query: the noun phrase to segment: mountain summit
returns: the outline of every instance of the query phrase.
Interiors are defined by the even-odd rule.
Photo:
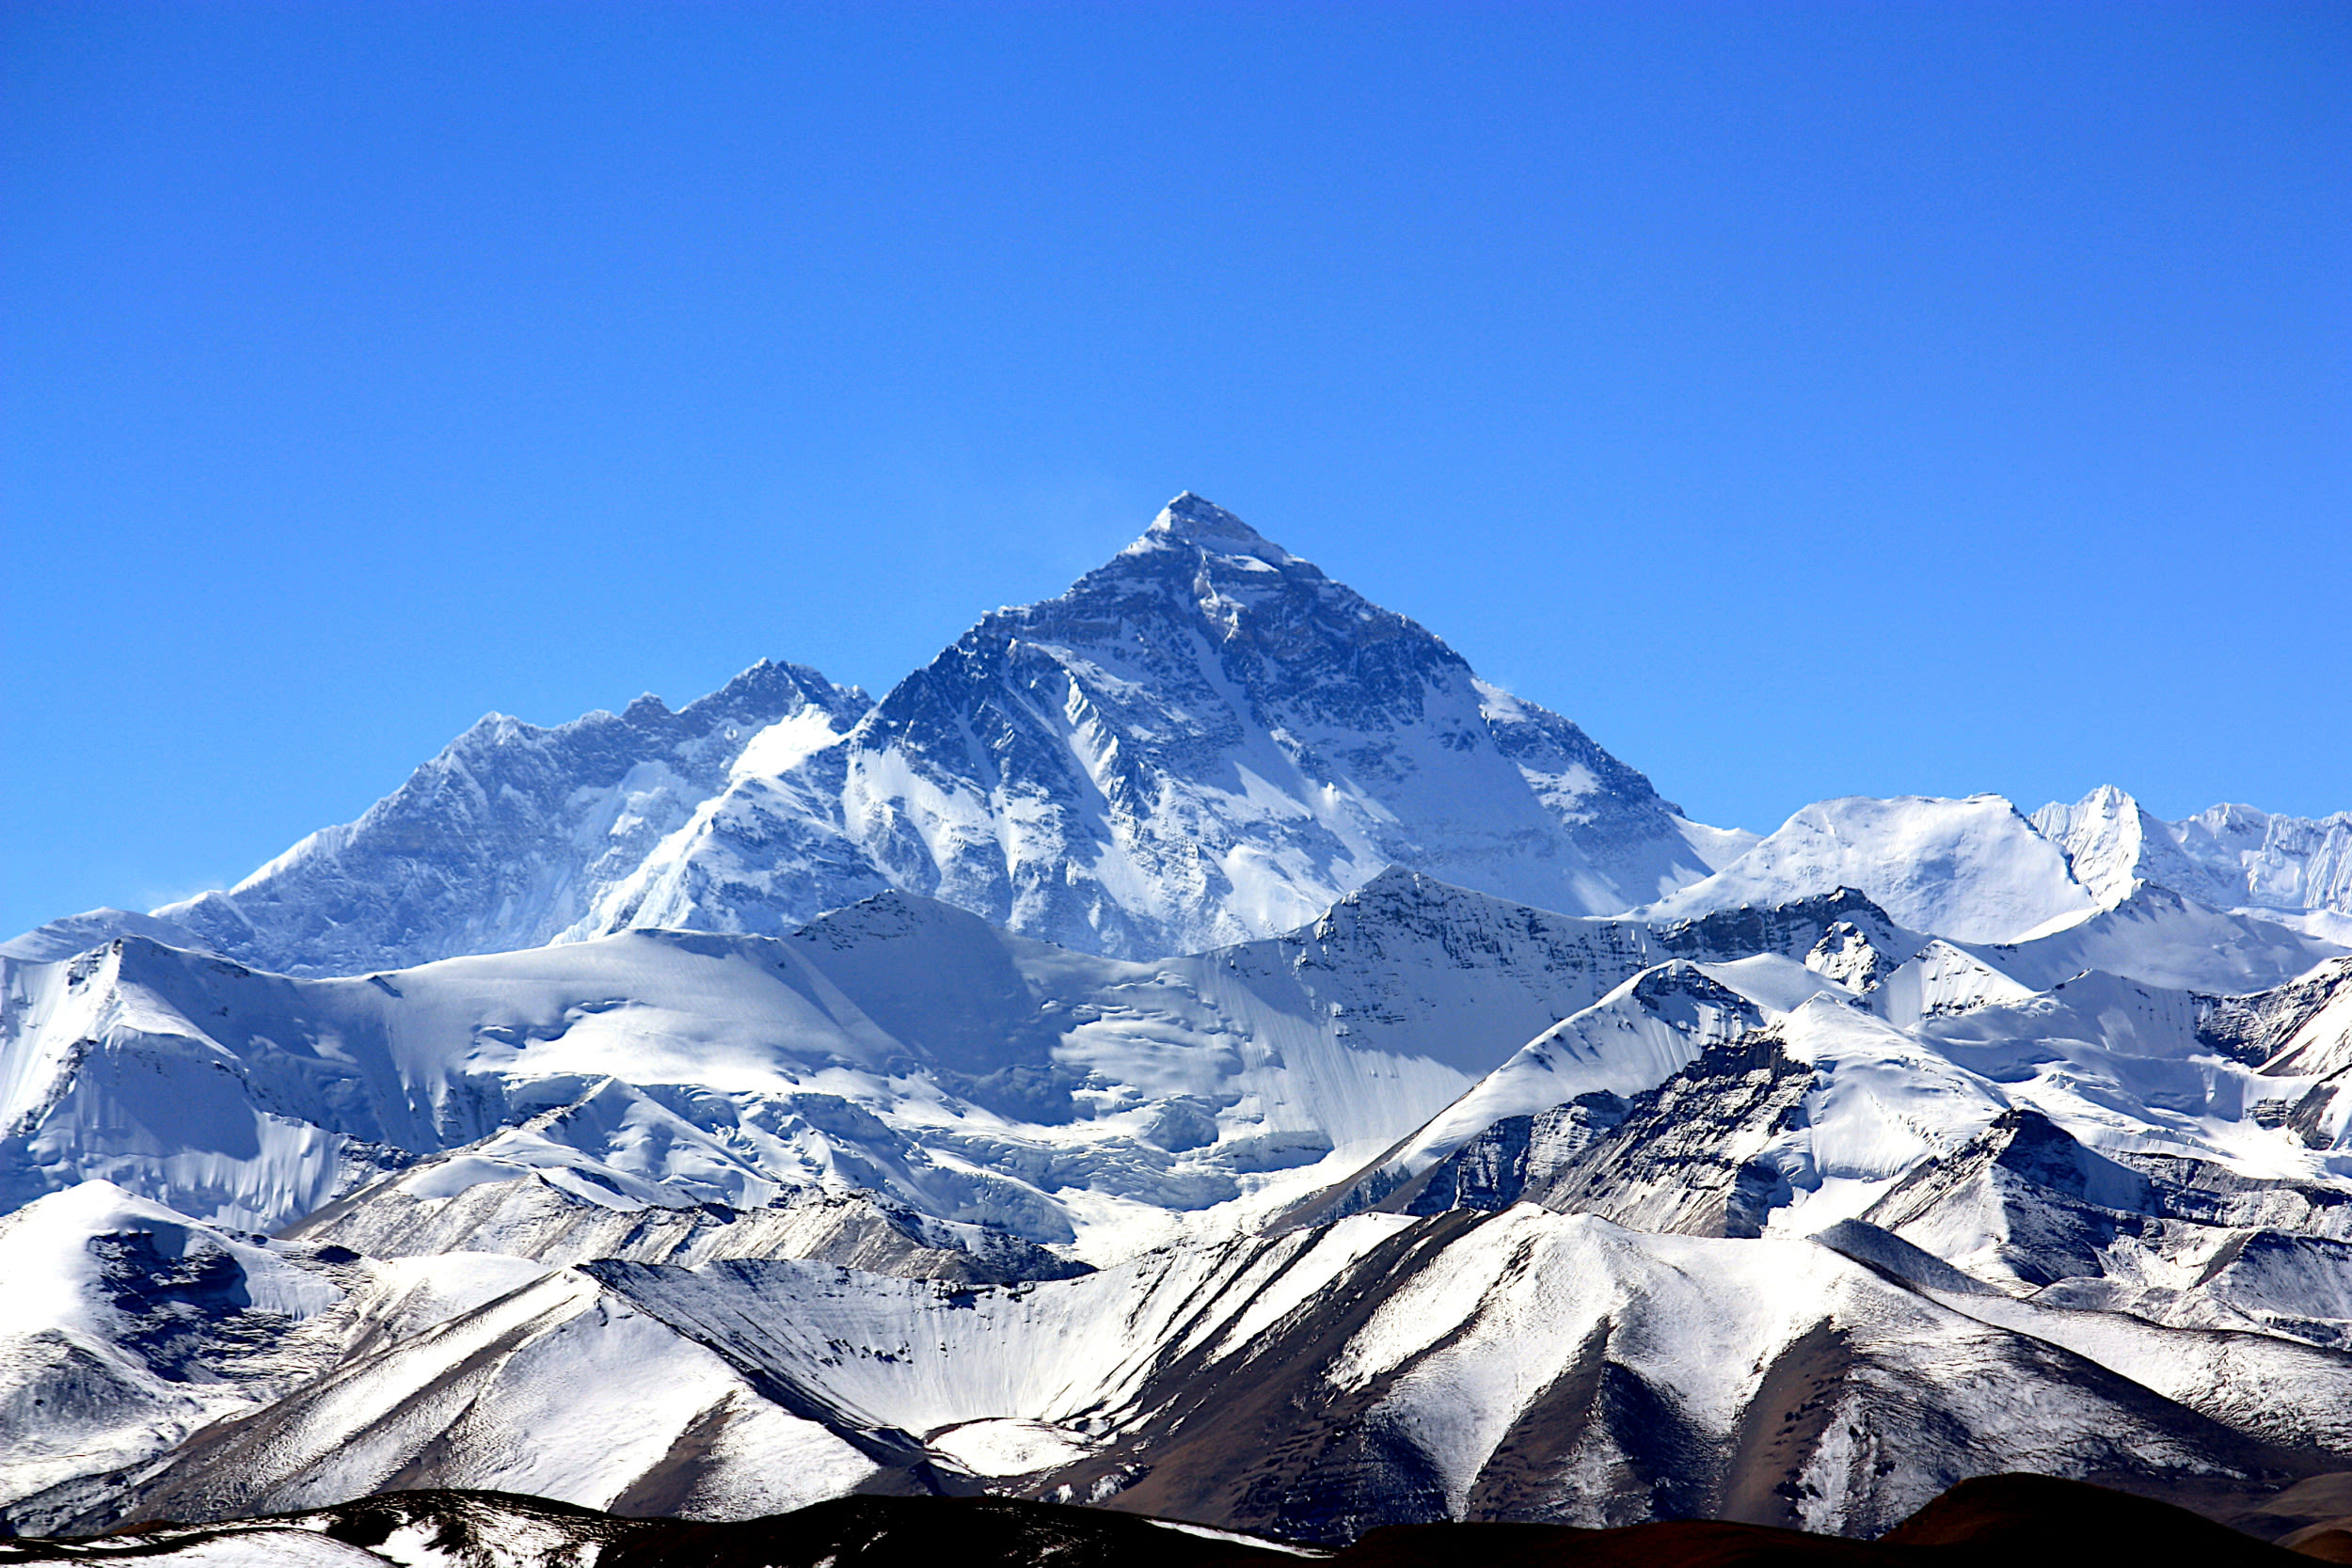
[[[1407,618],[1372,604],[1213,503],[1186,492],[1168,504],[1139,539],[1054,599],[992,613],[885,696],[847,736],[780,768],[745,772],[606,898],[575,936],[641,926],[687,926],[777,934],[845,897],[893,885],[961,906],[1023,934],[1086,950],[1133,958],[1196,950],[1294,927],[1392,863],[1549,910],[1601,913],[1645,902],[1708,871],[1673,805],[1565,720],[1483,682],[1446,643]]]
[[[1286,551],[1264,538],[1236,515],[1187,490],[1170,501],[1131,550],[1148,549],[1168,543],[1195,546],[1248,555],[1278,567],[1294,560]]]

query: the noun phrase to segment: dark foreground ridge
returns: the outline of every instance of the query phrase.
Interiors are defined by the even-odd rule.
[[[550,1568],[594,1560],[597,1568],[1232,1568],[1311,1561],[1342,1568],[1767,1568],[1787,1565],[2025,1568],[2025,1564],[2191,1561],[2202,1568],[2289,1568],[2317,1560],[2352,1563],[2352,1519],[2312,1519],[2301,1505],[2352,1497],[2352,1476],[2303,1483],[2243,1522],[2265,1532],[2296,1524],[2278,1545],[2168,1504],[2074,1481],[2010,1474],[1961,1482],[1874,1543],[1735,1523],[1677,1520],[1598,1531],[1536,1524],[1439,1524],[1379,1528],[1338,1553],[1291,1546],[1106,1510],[996,1497],[850,1497],[771,1517],[731,1523],[626,1518],[529,1497],[469,1490],[399,1492],[311,1512],[196,1527],[151,1525],[78,1540],[0,1540],[0,1563],[147,1561],[160,1568],[184,1554],[245,1568],[319,1568],[328,1552],[338,1568],[425,1559],[470,1568]],[[398,1534],[401,1546],[376,1554]]]

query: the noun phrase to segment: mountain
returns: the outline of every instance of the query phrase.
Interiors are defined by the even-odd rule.
[[[2168,829],[2120,789],[2098,790],[2074,807],[2045,806],[2029,820],[1998,795],[1960,800],[1850,798],[1810,804],[1720,870],[1638,911],[1646,920],[1686,919],[1710,911],[1770,907],[1847,887],[1857,890],[1903,927],[1949,940],[2034,990],[2091,968],[2160,985],[2223,994],[2255,991],[2286,982],[2337,950],[2334,927],[2234,905],[2236,891],[2189,858]]]
[[[1747,1156],[1776,1161],[1754,1223],[1833,1191],[1846,1202],[1966,1143],[2007,1106],[2028,1104],[2098,1148],[2214,1161],[2254,1176],[2329,1180],[2309,1150],[2334,1141],[2331,998],[2303,999],[2342,949],[2143,887],[2127,905],[2026,944],[1967,947],[1907,931],[1852,892],[1670,923],[1554,914],[1391,870],[1286,935],[1142,965],[1053,948],[913,894],[883,893],[777,939],[651,930],[345,979],[280,977],[134,937],[48,965],[0,960],[0,1200],[14,1204],[98,1177],[214,1224],[283,1229],[382,1257],[479,1248],[554,1259],[803,1255],[943,1278],[1039,1277],[1182,1235],[1352,1208],[1544,1197],[1529,1165],[1639,1140],[1619,1123],[1712,1051],[1770,1042],[1804,1109],[1792,1140],[1765,1129]],[[1716,1150],[1745,1138],[1692,1086],[1644,1116],[1691,1118]],[[1613,1175],[1625,1191],[1692,1184],[1697,1164]],[[1510,1180],[1463,1165],[1503,1157],[1494,1139],[1518,1139]],[[2226,1005],[2195,983],[2217,971],[2248,980]],[[854,1212],[806,1206],[818,1195],[856,1196]]]
[[[1698,1568],[1740,1563],[1996,1567],[2021,1560],[2153,1560],[2178,1553],[2210,1568],[2285,1568],[2327,1552],[2299,1556],[2164,1502],[2080,1482],[2009,1474],[1963,1481],[1872,1544],[1753,1525],[1683,1521],[1590,1530],[1534,1524],[1391,1526],[1335,1554],[1146,1515],[998,1497],[962,1498],[860,1497],[829,1501],[773,1517],[729,1523],[628,1518],[510,1494],[450,1489],[393,1492],[349,1504],[206,1526],[149,1526],[110,1538],[111,1552],[174,1568],[228,1559],[263,1568],[373,1568],[413,1561],[415,1542],[431,1541],[435,1559],[478,1568],[550,1568],[575,1562],[616,1568],[809,1568],[852,1560],[867,1568],[926,1568],[946,1560],[977,1568],[1024,1568],[1049,1560],[1062,1568],[1235,1568],[1318,1558],[1341,1568]],[[86,1542],[0,1542],[0,1560],[33,1563],[87,1560]],[[2248,1513],[2245,1526],[2273,1527],[2315,1490],[2339,1486],[2343,1477],[2314,1477]],[[2302,1530],[2279,1543],[2302,1550]]]
[[[290,1390],[326,1363],[289,1344],[287,1332],[334,1310],[348,1294],[348,1271],[311,1251],[210,1227],[102,1181],[87,1181],[0,1217],[0,1275],[10,1282],[0,1307],[0,1410],[6,1411],[6,1465],[0,1465],[0,1515],[27,1496],[153,1460],[194,1431]]]
[[[0,1197],[10,1205],[97,1177],[215,1224],[300,1233],[382,1256],[485,1246],[542,1258],[694,1259],[769,1251],[945,1276],[1028,1278],[1054,1272],[1039,1245],[1098,1262],[1200,1227],[1242,1227],[1332,1184],[1462,1098],[1467,1127],[1593,1091],[1628,1096],[1654,1086],[1698,1051],[1830,993],[1851,1003],[1925,942],[1851,894],[1668,924],[1554,914],[1391,870],[1293,933],[1144,965],[1022,939],[955,908],[894,891],[825,916],[782,939],[652,930],[349,978],[282,977],[133,937],[59,963],[0,963]],[[771,1213],[811,1192],[863,1195],[858,1214]]]
[[[1845,887],[1856,888],[1904,927],[1966,942],[2016,942],[2088,917],[2099,905],[2073,874],[2064,853],[2000,796],[1979,795],[1958,800],[1910,797],[1883,800],[1852,797],[1811,804],[1715,873],[1660,899],[1643,912],[1651,919],[1683,918],[1715,910],[1772,906]]]
[[[140,936],[170,946],[201,947],[204,943],[195,931],[171,920],[110,907],[103,907],[50,921],[0,944],[0,958],[31,962],[49,962],[69,958],[125,935]]]
[[[514,1494],[448,1489],[389,1493],[364,1501],[215,1526],[152,1526],[112,1538],[116,1551],[173,1567],[227,1560],[258,1568],[414,1568],[419,1560],[477,1568],[564,1568],[578,1563],[620,1568],[814,1568],[847,1559],[873,1568],[914,1568],[944,1561],[1018,1568],[1047,1560],[1062,1568],[1240,1568],[1246,1564],[1293,1564],[1323,1554],[1201,1527],[1104,1511],[998,1497],[853,1497],[830,1500],[762,1519],[725,1523],[627,1517]],[[0,1541],[0,1561],[82,1561],[90,1548],[82,1542]]]
[[[2352,1371],[2352,1187],[2336,1169],[2343,958],[2272,991],[2224,1000],[2096,973],[2033,984],[1997,967],[2040,945],[1971,950],[1905,929],[1853,892],[1666,923],[1552,914],[1391,870],[1286,935],[1144,965],[1052,948],[914,895],[886,893],[777,938],[651,930],[346,979],[282,977],[131,937],[65,961],[0,969],[10,1202],[0,1275],[65,1284],[19,1302],[15,1410],[76,1414],[0,1481],[19,1528],[97,1528],[138,1512],[196,1518],[331,1503],[390,1485],[499,1486],[584,1505],[731,1518],[853,1490],[1009,1489],[1334,1542],[1377,1523],[1537,1516],[1591,1524],[1710,1513],[1867,1533],[1975,1469],[2002,1465],[2244,1497],[2300,1474],[2351,1466]],[[2037,1423],[2005,1415],[2030,1386]]]
[[[651,927],[780,935],[830,910],[896,888],[971,911],[1006,928],[1081,951],[1144,959],[1272,935],[1299,925],[1391,863],[1546,910],[1612,913],[1697,879],[1750,836],[1696,825],[1569,721],[1479,679],[1454,650],[1409,619],[1373,605],[1207,501],[1182,495],[1138,540],[1056,599],[993,613],[875,705],[803,667],[762,664],[675,715],[651,697],[550,730],[488,717],[356,822],[316,832],[232,889],[154,911],[161,927],[93,912],[17,940],[17,957],[60,957],[117,934],[144,934],[289,974],[350,974]]]
[[[115,1456],[113,1473],[28,1477],[15,1450],[0,1467],[9,1517],[28,1532],[87,1531],[134,1516],[194,1521],[328,1506],[392,1487],[487,1487],[623,1513],[738,1520],[852,1492],[1004,1492],[1336,1545],[1381,1524],[1511,1518],[1595,1527],[1651,1518],[1723,1517],[1815,1530],[1875,1535],[1966,1475],[2019,1468],[2249,1502],[2352,1458],[2352,1356],[2256,1335],[2173,1329],[1921,1281],[1814,1241],[1653,1235],[1528,1205],[1492,1215],[1361,1216],[1287,1235],[1186,1243],[1073,1279],[973,1288],[787,1260],[735,1260],[689,1269],[608,1261],[544,1270],[476,1254],[388,1263],[242,1241],[131,1206],[56,1194],[20,1215],[90,1260],[77,1289],[56,1293],[58,1337],[171,1394],[230,1413],[175,1442],[145,1405],[89,1397],[90,1383],[56,1362],[24,1391],[73,1411],[78,1440]],[[199,1262],[216,1299],[280,1270],[311,1281],[308,1297],[282,1286],[222,1328],[199,1312],[177,1356],[160,1354],[149,1325],[196,1299],[194,1286],[148,1287],[129,1259],[161,1250]],[[259,1340],[282,1363],[325,1367],[293,1386],[238,1361],[238,1346]],[[2014,1418],[2018,1390],[2031,1389],[2033,1419]]]
[[[1081,950],[1139,958],[1264,936],[1298,925],[1391,863],[1546,910],[1612,913],[1705,875],[1723,835],[1687,824],[1642,775],[1604,752],[1569,721],[1480,680],[1455,652],[1407,618],[1375,607],[1216,507],[1188,493],[1169,503],[1143,537],[1053,601],[994,612],[893,690],[837,744],[770,771],[749,771],[599,905],[582,931],[660,925],[777,934],[852,893],[886,883],[973,911],[1006,927]]]
[[[1871,1536],[1965,1478],[2003,1467],[2119,1483],[2237,1518],[2274,1506],[2325,1536],[2352,1444],[2352,950],[2334,895],[2333,827],[2229,810],[2167,824],[2113,788],[2026,818],[2001,798],[1823,800],[1762,838],[1700,828],[1566,721],[1482,683],[1446,645],[1189,495],[1061,597],[993,614],[874,705],[800,668],[764,665],[678,714],[651,700],[552,730],[486,720],[358,822],[313,836],[236,889],[146,915],[90,911],[0,950],[0,1526],[42,1532],[294,1511],[301,1522],[89,1548],[122,1555],[524,1568],[653,1541],[607,1513],[765,1562],[775,1537],[717,1527],[818,1504],[821,1539],[877,1546],[895,1505],[992,1495],[1132,1512],[1122,1551],[1212,1539],[1241,1553],[1465,1519],[1599,1528],[1698,1518]],[[1884,1550],[1936,1552],[1985,1516],[1979,1492]],[[1080,1549],[1061,1513],[1011,1512],[1001,1539]],[[364,1515],[345,1506],[385,1491],[441,1499]]]
[[[2273,909],[2326,909],[2352,914],[2352,812],[2316,819],[2264,813],[2249,806],[2222,804],[2169,826],[2185,856],[2207,867],[2234,891],[2242,886],[2246,904]]]
[[[2177,822],[2161,822],[2121,789],[2105,785],[2071,806],[2054,801],[2034,814],[2035,826],[2065,849],[2079,879],[2104,902],[2120,901],[2135,881],[2146,881],[2221,908],[2242,907],[2280,911],[2321,910],[2352,914],[2352,813],[2313,819],[2264,813],[2249,806],[2223,804]]]
[[[2341,950],[2340,944],[2249,912],[2217,911],[2153,883],[2137,885],[2115,906],[2031,940],[2005,944],[1975,944],[1971,951],[2037,990],[2090,969],[2160,985],[2217,994],[2248,993],[2288,982]]]
[[[554,1221],[519,1212],[566,1198],[569,1224],[600,1235],[606,1211],[761,1210],[800,1187],[869,1191],[946,1224],[978,1224],[1038,1243],[1116,1236],[1310,1178],[1310,1166],[1369,1155],[1452,1100],[1521,1044],[1704,932],[1549,914],[1397,871],[1361,887],[1299,932],[1143,965],[1055,949],[912,894],[882,894],[776,939],[654,930],[343,979],[281,977],[133,937],[59,963],[0,962],[0,1199],[11,1204],[97,1176],[218,1224],[274,1230],[376,1182],[375,1215],[421,1195],[539,1232]],[[1829,915],[1792,914],[1787,940],[1811,943]],[[490,1187],[517,1181],[534,1196],[494,1199]]]
[[[256,967],[290,974],[344,974],[413,965],[460,954],[539,945],[580,921],[601,889],[633,868],[740,768],[836,735],[869,705],[863,691],[835,686],[809,668],[762,662],[678,713],[646,695],[617,715],[599,711],[550,730],[489,714],[357,820],[311,834],[230,889],[160,908],[151,920],[103,911],[51,925],[10,942],[4,951],[22,958],[63,957],[116,935],[136,934],[212,951]]]
[[[2061,848],[2075,878],[2102,907],[2112,907],[2127,899],[2140,882],[2149,882],[2223,908],[2241,901],[2222,877],[2191,860],[2180,847],[2174,830],[2143,809],[2134,798],[2114,786],[2101,786],[2072,806],[2052,802],[2032,815],[2034,827]]]

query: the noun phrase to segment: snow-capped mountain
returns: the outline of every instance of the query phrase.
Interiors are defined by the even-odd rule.
[[[492,716],[355,823],[315,833],[231,890],[154,911],[164,929],[92,915],[21,939],[8,950],[34,958],[132,930],[289,974],[347,974],[636,928],[672,927],[779,936],[824,911],[895,887],[969,910],[1007,928],[1086,952],[1155,958],[1291,929],[1392,863],[1548,910],[1612,913],[1697,879],[1749,836],[1695,825],[1569,721],[1480,680],[1457,654],[1411,620],[1371,604],[1207,501],[1182,495],[1138,540],[1054,600],[992,614],[875,705],[803,668],[763,664],[676,715],[651,698],[548,732]]]
[[[610,1261],[550,1269],[474,1254],[381,1264],[190,1227],[99,1190],[49,1196],[18,1217],[73,1274],[21,1392],[73,1410],[79,1441],[103,1446],[115,1470],[10,1487],[9,1516],[43,1532],[320,1507],[397,1485],[487,1487],[627,1513],[738,1519],[856,1490],[1001,1490],[1334,1543],[1397,1520],[1509,1517],[1590,1525],[1710,1514],[1869,1535],[1963,1477],[2000,1469],[2135,1480],[2211,1497],[2257,1496],[2352,1454],[2352,1356],[2256,1334],[2187,1330],[2017,1301],[1956,1274],[1886,1232],[1851,1222],[1820,1242],[1659,1235],[1525,1205],[1497,1215],[1361,1216],[1308,1230],[1181,1246],[1074,1279],[1004,1287],[950,1286],[782,1259],[674,1268]],[[216,1293],[269,1285],[231,1325],[204,1311],[169,1355],[146,1332],[200,1291],[150,1287],[130,1259],[163,1250],[192,1262]],[[328,1364],[291,1391],[237,1347],[268,1339],[278,1364]],[[235,1415],[187,1433],[173,1400]],[[68,1364],[72,1355],[116,1370],[105,1386]]]
[[[1854,893],[1673,923],[1555,915],[1392,871],[1287,936],[1143,965],[1053,949],[943,905],[894,892],[777,939],[646,931],[345,980],[277,977],[130,937],[68,961],[7,967],[10,1177],[27,1245],[100,1260],[24,1266],[82,1284],[27,1304],[13,1365],[62,1400],[103,1360],[72,1451],[9,1473],[10,1516],[28,1528],[310,1506],[401,1482],[506,1487],[592,1505],[734,1516],[854,1488],[1001,1487],[1327,1539],[1398,1518],[1539,1516],[1594,1523],[1724,1509],[1831,1529],[1875,1529],[1978,1465],[2256,1490],[2297,1467],[2352,1467],[2328,1386],[2352,1385],[2352,1162],[2333,1089],[2350,1060],[2343,957],[2280,989],[2227,1002],[2095,973],[2042,982],[2042,944],[1967,948],[1904,929]],[[227,1270],[324,1280],[264,1324]],[[1842,1414],[1760,1450],[1746,1433],[1807,1400]],[[2021,1426],[2001,1416],[2019,1378],[2064,1419]],[[153,1319],[187,1343],[158,1361]],[[1272,1480],[1237,1455],[1284,1454]]]
[[[1899,923],[1917,930],[1968,942],[2017,942],[2088,916],[2099,905],[2071,871],[2064,852],[1999,796],[1980,795],[1963,800],[1846,798],[1811,804],[1709,877],[1670,894],[1645,912],[1656,918],[1684,917],[1715,910],[1771,906],[1848,886],[1859,890]]]
[[[0,1196],[10,1203],[98,1176],[208,1220],[253,1229],[283,1227],[420,1158],[450,1157],[440,1174],[410,1172],[384,1192],[454,1194],[493,1181],[553,1182],[590,1206],[761,1209],[796,1187],[870,1190],[947,1223],[979,1223],[1041,1243],[1223,1205],[1327,1161],[1366,1157],[1452,1100],[1518,1047],[1695,934],[1546,913],[1391,871],[1296,933],[1143,965],[1054,949],[914,895],[882,894],[777,940],[656,930],[339,980],[278,977],[134,937],[48,965],[0,959],[0,1053],[8,1067],[0,1124]],[[1826,915],[1797,913],[1788,941],[1814,942]]]
[[[2026,816],[2000,797],[1820,801],[1763,838],[1697,826],[1565,721],[1479,681],[1446,645],[1189,495],[1058,599],[993,614],[875,705],[799,667],[763,665],[678,714],[651,700],[549,731],[489,719],[356,823],[311,836],[235,889],[144,915],[91,911],[0,947],[0,1523],[37,1530],[333,1506],[389,1486],[493,1487],[613,1512],[733,1520],[854,1492],[1009,1493],[1332,1543],[1376,1524],[1468,1517],[1603,1524],[1703,1514],[1870,1534],[1969,1474],[2008,1467],[2104,1480],[2217,1506],[2352,1462],[2352,945],[2344,816],[2315,823],[2229,808],[2166,824],[2113,788]]]
[[[1998,965],[2030,964],[2039,986],[2091,967],[2167,985],[2222,993],[2258,990],[2283,981],[2319,960],[2346,931],[2319,903],[2286,908],[2248,906],[2242,887],[2184,852],[2179,826],[2160,823],[2122,791],[2103,787],[2074,806],[2047,805],[2028,819],[2003,797],[1842,799],[1810,804],[1723,867],[1639,911],[1651,921],[1688,917],[1707,911],[1768,907],[1852,887],[1907,927],[1970,945],[2036,954]],[[2321,876],[2331,875],[2326,834],[2319,834],[2313,861]]]
[[[101,910],[19,937],[4,950],[24,958],[61,957],[122,933],[207,949],[261,968],[292,974],[348,974],[545,942],[581,920],[602,890],[629,872],[725,783],[755,745],[770,755],[788,737],[835,737],[869,705],[864,692],[835,686],[806,667],[761,662],[678,713],[645,695],[616,715],[600,711],[549,730],[495,713],[485,718],[357,820],[311,834],[225,893],[208,893],[141,918]]]
[[[2033,814],[2036,827],[2065,849],[2077,879],[2103,903],[2119,902],[2136,881],[2151,882],[2220,908],[2243,907],[2281,911],[2322,910],[2352,914],[2352,813],[2316,820],[2264,813],[2249,806],[2222,804],[2178,822],[2161,822],[2121,789],[2105,785],[2071,806],[2054,802]]]
[[[1196,950],[1294,927],[1391,863],[1548,910],[1611,913],[1705,875],[1721,835],[1687,824],[1641,775],[1603,752],[1569,721],[1479,680],[1456,653],[1409,619],[1372,605],[1217,507],[1187,493],[1169,504],[1142,538],[1054,600],[993,613],[888,694],[838,745],[743,776],[600,903],[583,930],[674,925],[776,934],[840,899],[838,865],[872,868],[850,892],[884,882],[971,910],[1009,928],[1081,950],[1135,958]]]
[[[377,1253],[500,1243],[544,1256],[705,1256],[751,1244],[692,1236],[706,1211],[761,1212],[804,1189],[869,1194],[928,1222],[1107,1258],[1199,1224],[1239,1226],[1336,1180],[1475,1087],[1471,1104],[1523,1101],[1566,1083],[1513,1059],[1566,1051],[1597,1088],[1626,1095],[1653,1085],[1701,1047],[1805,1002],[1903,964],[1923,942],[1852,894],[1671,924],[1556,915],[1391,870],[1287,935],[1144,965],[1054,949],[911,894],[882,894],[776,939],[651,930],[345,979],[279,977],[135,937],[47,965],[0,959],[0,1198],[11,1203],[98,1177],[214,1224],[304,1232]],[[2029,943],[1986,959],[2026,973],[2075,969]],[[960,1240],[899,1224],[926,1246],[990,1246],[968,1230]],[[1700,1023],[1657,1014],[1704,991]]]

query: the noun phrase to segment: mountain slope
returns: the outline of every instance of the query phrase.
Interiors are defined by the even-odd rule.
[[[0,1199],[13,1203],[97,1176],[207,1219],[251,1228],[278,1228],[395,1171],[367,1236],[457,1234],[421,1213],[391,1223],[389,1209],[464,1210],[506,1236],[623,1235],[578,1206],[639,1215],[640,1227],[707,1204],[759,1212],[798,1187],[870,1190],[942,1223],[982,1223],[1041,1243],[1121,1233],[1311,1177],[1311,1166],[1372,1154],[1455,1097],[1525,1041],[1702,932],[1546,914],[1401,872],[1378,878],[1297,933],[1147,965],[1076,954],[1011,935],[951,907],[894,892],[835,912],[781,940],[651,931],[341,980],[278,977],[132,937],[59,964],[0,963]],[[1788,942],[1816,941],[1827,911],[1790,917]]]

